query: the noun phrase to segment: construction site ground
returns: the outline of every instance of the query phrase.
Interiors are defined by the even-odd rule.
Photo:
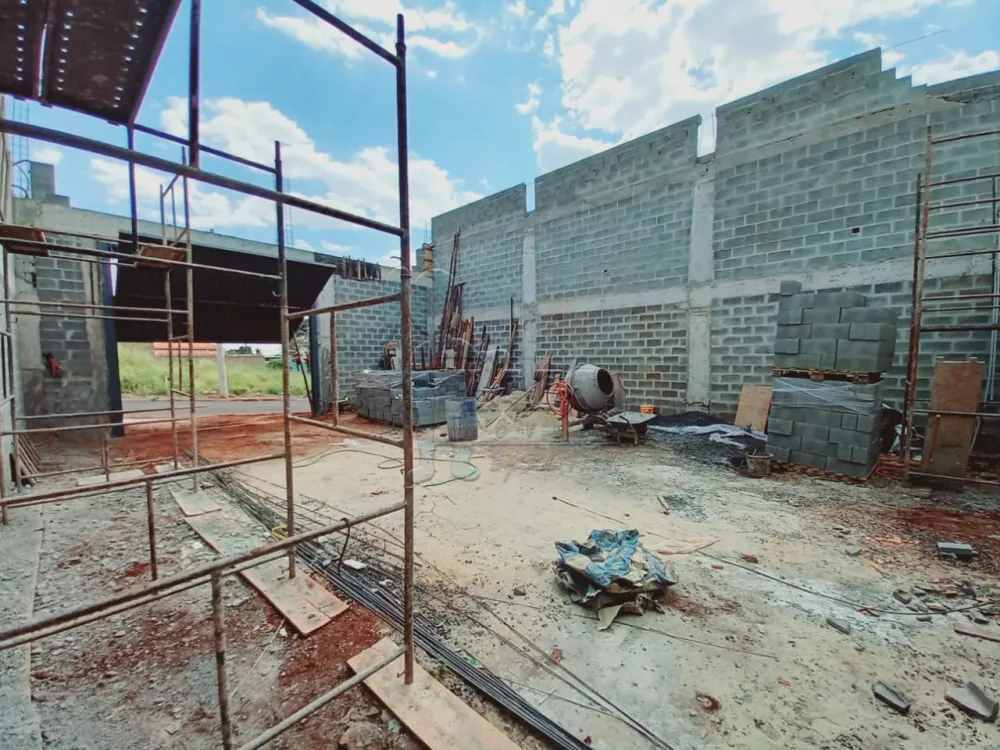
[[[566,445],[551,414],[533,411],[497,423],[487,414],[477,443],[449,445],[440,428],[421,432],[416,480],[417,611],[451,647],[505,679],[543,712],[598,749],[655,748],[624,716],[673,748],[985,748],[997,742],[996,726],[965,714],[944,700],[947,688],[973,681],[994,697],[1000,694],[999,643],[958,634],[955,623],[971,625],[972,611],[933,615],[924,622],[900,598],[951,611],[983,604],[979,627],[1000,635],[992,599],[1000,597],[1000,512],[993,494],[924,492],[878,476],[864,487],[785,473],[759,480],[739,475],[727,461],[734,449],[709,441],[653,433],[640,447],[610,444],[600,431],[574,431]],[[204,748],[220,746],[209,594],[204,587],[37,642],[31,647],[2,653],[1,743],[36,732],[40,747]],[[3,623],[19,622],[126,589],[149,578],[143,491],[138,490],[14,511],[3,536],[19,540],[0,574]],[[345,661],[392,631],[358,604],[307,638],[299,638],[256,593],[232,576],[226,579],[229,674],[238,742],[247,740],[349,675]],[[600,529],[638,528],[648,549],[682,551],[662,557],[674,566],[680,581],[666,595],[664,612],[621,616],[601,632],[593,612],[571,602],[553,574],[554,542],[583,539]],[[396,502],[401,494],[400,460],[393,448],[298,425],[293,430],[301,529]],[[418,746],[366,689],[354,689],[283,736],[273,747],[329,748],[354,724],[373,724],[373,749]],[[281,449],[281,416],[253,418],[218,416],[199,424],[199,452],[214,462]],[[162,576],[214,558],[185,522],[166,488],[156,491]],[[380,518],[350,539],[345,555],[398,570],[402,516]],[[525,749],[547,746],[430,659],[424,666]],[[171,453],[170,430],[134,427],[112,447],[115,460],[158,459]],[[284,502],[284,462],[274,461],[233,469],[231,479]],[[89,446],[55,440],[39,449],[50,468],[78,461]],[[904,716],[874,699],[871,686],[879,680],[897,688],[913,706]],[[970,542],[980,554],[971,562],[941,558],[936,541]],[[388,429],[345,414],[345,424],[384,433]],[[850,624],[846,634],[826,623],[831,616]]]

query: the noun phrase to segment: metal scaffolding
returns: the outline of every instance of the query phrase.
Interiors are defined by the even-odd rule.
[[[938,424],[944,416],[962,416],[976,419],[976,435],[981,420],[1000,419],[1000,413],[986,409],[1000,405],[995,397],[998,333],[1000,329],[1000,171],[951,177],[934,175],[935,155],[938,149],[970,140],[1000,135],[1000,129],[935,137],[932,126],[927,126],[924,172],[917,176],[915,241],[911,317],[902,431],[904,476],[936,479],[957,479],[915,470],[911,464],[918,422],[924,419]],[[989,331],[990,339],[986,388],[977,410],[972,412],[941,411],[922,406],[918,391],[921,338],[924,333],[967,333],[975,331]],[[974,293],[970,290],[954,294],[927,295],[925,289],[928,263],[951,258],[974,258],[988,255],[992,265],[992,293]],[[924,319],[936,314],[957,311],[989,314],[989,322],[957,325],[929,324]],[[941,240],[982,236],[987,247],[940,251],[929,254],[928,247],[938,247]],[[969,223],[966,209],[971,211],[989,206],[990,216],[988,223]],[[932,203],[932,194],[960,190],[959,200],[949,196]],[[999,486],[1000,482],[965,476],[964,481]],[[924,439],[923,452],[932,451],[937,430],[932,428],[930,444]]]
[[[118,250],[70,247],[53,242],[42,227],[0,227],[5,284],[3,303],[8,330],[0,333],[4,403],[11,403],[15,424],[0,423],[0,438],[12,436],[15,485],[8,488],[4,471],[0,471],[0,505],[5,526],[16,509],[145,487],[152,582],[123,593],[0,631],[0,650],[15,647],[203,584],[210,585],[216,650],[222,747],[233,747],[225,668],[225,628],[221,595],[222,577],[287,555],[290,579],[296,575],[296,547],[302,544],[400,510],[404,513],[404,557],[403,646],[383,660],[336,687],[244,745],[243,749],[261,746],[402,655],[406,684],[414,678],[414,497],[413,474],[411,286],[406,85],[406,51],[403,15],[397,15],[395,55],[310,0],[292,1],[394,66],[396,81],[399,226],[390,225],[283,192],[281,143],[275,142],[273,167],[200,145],[198,135],[200,0],[192,0],[190,29],[189,134],[186,140],[128,121],[126,148],[22,122],[0,119],[0,132],[36,139],[128,162],[131,217],[131,252],[121,252],[122,239],[77,233],[76,237],[119,246]],[[110,465],[107,452],[107,433],[115,420],[140,411],[113,410],[24,417],[13,391],[12,315],[54,314],[66,317],[163,322],[168,341],[170,406],[169,417],[138,420],[129,424],[171,424],[173,470],[130,479],[111,479],[111,471],[127,464]],[[282,366],[283,449],[279,452],[214,464],[199,462],[194,357],[194,273],[240,274],[277,281],[280,302]],[[335,342],[336,313],[361,307],[398,302],[401,309],[403,436],[397,440],[341,426],[336,408],[337,368],[335,343],[331,363],[335,393],[332,424],[292,415],[290,387],[290,326],[304,318],[328,315]],[[283,458],[286,483],[285,523],[287,538],[267,546],[166,578],[159,578],[153,488],[190,478],[197,490],[199,474]],[[401,286],[397,295],[296,312],[289,312],[284,208],[293,207],[396,236],[400,242]],[[292,424],[304,424],[394,446],[403,452],[403,501],[305,533],[296,533],[292,441]],[[9,254],[51,255],[55,251],[85,263],[130,262],[164,270],[165,308],[161,309],[78,303],[19,301],[11,297]],[[194,263],[190,224],[189,179],[270,200],[276,204],[277,268],[273,275]],[[53,431],[97,431],[101,434],[103,485],[67,489],[24,491],[18,455],[20,436]],[[135,169],[138,164],[175,176],[161,191],[161,222],[164,227],[160,244],[139,243]],[[210,154],[274,174],[273,190],[200,169],[199,154]],[[187,157],[177,163],[135,150],[136,130],[185,145]],[[175,205],[174,189],[181,181],[184,227],[167,237],[166,204]],[[186,311],[173,308],[170,275],[182,269],[186,275]],[[41,419],[100,419],[96,422],[53,428],[18,428],[23,421]],[[187,345],[187,392],[174,381],[174,346]],[[181,466],[177,425],[186,421],[190,426],[193,465]],[[178,416],[175,396],[188,398],[189,414]],[[174,316],[184,314],[184,331],[175,331]],[[34,473],[33,478],[71,472]],[[73,234],[60,229],[49,234]]]

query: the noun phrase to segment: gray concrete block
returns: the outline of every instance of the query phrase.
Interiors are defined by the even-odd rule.
[[[825,440],[820,440],[813,438],[803,437],[801,445],[801,450],[811,454],[827,456],[832,452],[836,456],[837,446]]]
[[[776,321],[778,325],[797,325],[803,323],[804,314],[807,312],[800,308],[785,310],[779,310],[776,317]]]
[[[814,303],[812,306],[818,308],[834,308],[857,307],[863,307],[867,305],[867,299],[861,294],[854,292],[819,292],[814,295]]]
[[[779,301],[779,310],[787,310],[809,308],[814,307],[815,293],[801,293],[790,296],[782,297]]]
[[[830,324],[813,325],[811,333],[811,338],[816,339],[849,339],[852,328],[852,324],[846,324],[834,323]]]
[[[883,323],[852,323],[850,324],[841,324],[849,326],[849,332],[847,338],[852,340],[867,341],[888,341],[895,342],[897,331],[896,326]]]
[[[800,448],[802,438],[798,436],[786,436],[773,434],[769,434],[767,442],[770,445],[796,450]]]
[[[800,353],[800,345],[801,339],[795,338],[786,339],[782,338],[780,339],[776,339],[774,349],[775,354],[796,354]]]
[[[853,447],[860,446],[867,448],[871,441],[870,435],[866,433],[835,428],[830,430],[829,440],[840,445],[849,445]]]
[[[772,446],[769,442],[766,449],[769,454],[770,452],[776,462],[789,463],[791,450],[788,448],[781,447],[776,445]]]
[[[860,433],[865,434],[870,434],[875,431],[877,422],[876,415],[859,415],[857,418],[857,424],[855,429]]]
[[[805,359],[805,368],[815,370],[830,370],[835,369],[836,360],[836,356],[835,352],[823,351],[802,355]]]
[[[896,311],[888,308],[878,307],[845,307],[841,308],[840,323],[881,323],[896,326],[898,323],[898,315]]]
[[[796,325],[778,325],[776,331],[776,339],[806,339],[811,338],[812,332],[812,325]]]
[[[835,324],[840,323],[840,308],[817,308],[813,309],[801,310],[801,322],[809,324]]]
[[[795,422],[793,426],[792,435],[804,438],[808,438],[827,442],[829,439],[830,428],[828,427],[799,422]]]
[[[845,430],[857,430],[857,414],[843,414],[841,418],[841,423],[840,427]]]
[[[836,457],[828,457],[826,463],[825,469],[830,472],[860,478],[865,478],[870,474],[872,467],[860,464],[844,461]]]
[[[842,461],[849,462],[853,459],[853,446],[849,445],[844,445],[836,444],[836,455],[835,457]]]
[[[853,341],[841,338],[838,342],[836,369],[849,372],[882,372],[891,368],[894,346],[894,342],[886,341]]]
[[[784,406],[776,405],[773,401],[769,411],[769,424],[774,419],[791,421],[792,422],[798,421],[802,418],[803,410],[795,407]]]
[[[807,466],[821,470],[825,470],[828,459],[828,457],[824,455],[815,454],[799,450],[792,450],[790,454],[790,459],[791,463]]]
[[[790,280],[780,282],[779,294],[783,296],[789,296],[797,294],[801,292],[802,288],[801,282]]]
[[[797,354],[779,354],[775,353],[773,361],[773,366],[779,368],[791,368],[804,367],[803,362]],[[798,342],[798,338],[792,340]]]
[[[769,417],[767,425],[767,430],[768,434],[784,435],[787,436],[792,435],[793,423],[791,420],[777,419],[773,417]]]

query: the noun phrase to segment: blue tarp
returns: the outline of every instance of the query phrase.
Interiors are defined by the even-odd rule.
[[[615,532],[604,530],[593,530],[585,543],[571,542],[557,542],[555,546],[560,557],[558,568],[562,578],[569,587],[584,595],[584,600],[589,601],[602,591],[614,594],[641,593],[653,593],[662,590],[676,582],[676,575],[668,571],[658,556],[647,551],[639,541],[639,530],[629,529]]]

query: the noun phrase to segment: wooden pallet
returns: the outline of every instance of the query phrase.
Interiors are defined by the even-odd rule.
[[[860,485],[866,484],[875,473],[875,467],[863,478],[855,477],[827,471],[799,464],[780,462],[776,461],[772,464],[782,470],[786,470],[816,478],[828,479],[828,480]]]
[[[857,384],[869,384],[876,383],[882,380],[882,374],[878,372],[855,372],[793,368],[773,368],[774,377],[787,377],[808,378],[815,381],[830,381],[849,382]]]

